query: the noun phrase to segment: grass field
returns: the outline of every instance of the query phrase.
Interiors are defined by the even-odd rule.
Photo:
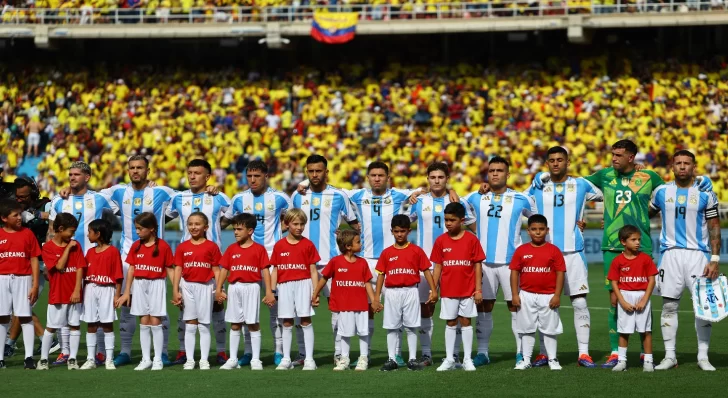
[[[435,372],[435,365],[421,372],[398,371],[385,374],[377,370],[386,360],[385,332],[377,328],[372,345],[371,369],[366,372],[333,372],[333,345],[329,311],[321,307],[314,318],[316,337],[315,358],[320,368],[313,372],[302,372],[300,368],[287,372],[276,372],[272,363],[272,345],[265,306],[261,312],[263,339],[262,359],[266,369],[262,372],[251,372],[249,368],[225,372],[215,369],[205,372],[198,370],[183,372],[181,366],[169,367],[160,372],[133,372],[133,366],[126,366],[110,372],[102,368],[91,371],[70,372],[63,365],[46,372],[22,370],[22,349],[7,361],[8,369],[0,372],[0,396],[7,397],[31,394],[38,396],[66,396],[70,394],[87,393],[106,396],[138,396],[152,394],[163,396],[224,395],[241,394],[288,395],[400,395],[451,396],[474,395],[478,393],[515,396],[576,396],[599,395],[662,396],[724,392],[728,368],[728,321],[714,326],[710,355],[711,362],[719,369],[716,373],[701,372],[696,365],[697,345],[690,299],[683,296],[679,315],[680,321],[677,344],[679,367],[670,371],[644,375],[639,364],[639,340],[636,336],[631,339],[629,358],[630,370],[617,374],[601,369],[584,369],[576,366],[577,352],[572,311],[566,297],[562,302],[561,315],[565,333],[559,337],[559,358],[564,369],[560,372],[552,372],[546,368],[533,369],[523,372],[513,371],[515,344],[510,325],[510,317],[504,304],[500,302],[494,312],[495,329],[492,337],[490,355],[493,363],[474,372]],[[588,299],[591,310],[591,356],[601,364],[608,353],[607,319],[608,299],[602,288],[602,265],[594,265],[589,268],[592,293]],[[663,359],[663,347],[659,324],[661,298],[653,300],[653,323],[656,363]],[[434,359],[439,362],[444,355],[443,322],[436,318],[433,340]],[[176,354],[178,344],[175,326],[170,334],[170,356]],[[41,320],[45,318],[45,293],[38,307]],[[134,365],[140,360],[137,335],[133,353]],[[86,350],[83,337],[79,355],[82,364]],[[353,338],[352,357],[358,356],[358,343]],[[177,310],[170,305],[170,316],[176,320]],[[381,325],[381,314],[376,321]]]

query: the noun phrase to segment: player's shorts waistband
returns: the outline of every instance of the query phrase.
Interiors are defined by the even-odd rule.
[[[138,277],[135,276],[134,279],[137,280],[165,280],[166,278],[167,277],[156,278]]]
[[[483,263],[484,265],[489,267],[496,268],[504,266],[508,266],[510,264],[505,264],[487,263]]]
[[[419,284],[414,284],[416,285],[406,286],[384,286],[388,289],[407,289],[418,288]]]
[[[12,280],[12,278],[21,277],[30,277],[33,275],[31,274],[0,274],[0,277],[10,277]]]
[[[310,280],[309,278],[303,278],[305,279],[300,279],[287,281],[283,282],[278,282],[279,286],[281,284],[285,284],[295,282]]]
[[[229,285],[257,285],[262,281],[254,282],[247,282],[237,281],[235,282],[230,282]],[[284,282],[282,283],[286,283],[288,282]]]

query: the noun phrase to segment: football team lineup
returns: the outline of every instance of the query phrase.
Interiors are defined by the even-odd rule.
[[[187,167],[189,190],[181,192],[148,183],[148,160],[140,155],[128,158],[130,183],[95,192],[88,189],[90,166],[78,161],[69,168],[70,186],[50,203],[48,236],[41,249],[36,237],[23,227],[29,220],[20,202],[4,202],[0,212],[4,226],[0,236],[0,337],[9,334],[4,355],[14,354],[16,341],[22,334],[25,368],[47,370],[54,364],[74,369],[115,368],[130,364],[137,328],[142,356],[135,370],[158,370],[177,364],[186,370],[210,368],[211,334],[215,334],[217,361],[227,371],[245,366],[262,371],[260,314],[267,311],[275,370],[315,369],[313,319],[318,305],[330,311],[334,370],[368,370],[378,322],[385,331],[386,357],[380,371],[419,370],[432,366],[436,316],[443,321],[445,357],[436,370],[473,370],[491,363],[490,339],[496,327],[508,323],[492,313],[499,295],[509,309],[516,371],[545,366],[560,371],[556,337],[565,332],[559,307],[572,311],[577,365],[626,371],[628,338],[637,331],[641,340],[640,363],[645,373],[677,367],[676,339],[680,297],[685,290],[710,303],[696,308],[697,368],[715,371],[708,358],[711,326],[725,315],[726,277],[718,277],[721,242],[718,203],[708,178],[694,176],[695,156],[684,150],[673,154],[674,182],[666,183],[655,172],[635,169],[636,144],[624,139],[612,145],[612,167],[584,178],[568,176],[569,154],[562,146],[549,149],[546,160],[549,172],[537,174],[528,192],[508,190],[509,162],[497,156],[489,160],[487,186],[462,198],[448,188],[449,168],[441,162],[427,167],[428,191],[389,188],[389,166],[373,161],[367,168],[368,189],[340,190],[327,185],[327,159],[314,154],[306,160],[307,181],[290,197],[267,186],[267,164],[256,160],[247,165],[248,190],[231,198],[206,185],[212,171],[206,160],[193,160]],[[599,292],[586,264],[581,222],[587,201],[604,201],[603,269],[604,293]],[[39,273],[39,256],[47,271],[49,293],[45,330],[31,314],[44,278]],[[590,332],[598,325],[609,333],[609,353],[604,364],[596,364],[590,353]],[[664,358],[655,365],[652,344],[652,294],[661,296],[659,348],[664,347]],[[650,218],[662,213],[659,271],[651,256]],[[184,241],[173,251],[163,239],[163,224],[179,217]],[[178,328],[179,351],[173,359],[167,352],[173,308],[167,308],[170,301],[179,309]],[[111,246],[112,226],[100,218],[104,210],[119,215],[122,226],[120,249]],[[590,291],[609,297],[608,306],[587,306]],[[233,227],[236,243],[221,248],[221,229]],[[80,365],[81,323],[86,323],[87,359]],[[592,322],[590,310],[607,310],[607,322]],[[526,218],[530,242],[521,242],[521,225]],[[359,336],[359,356],[353,356],[350,341]],[[52,364],[49,354],[56,345],[62,351]],[[412,223],[416,223],[415,242],[408,242]],[[119,331],[121,352],[116,353],[116,327]],[[299,352],[290,354],[294,333]],[[42,340],[39,354],[34,352],[36,336]],[[198,333],[201,356],[194,360]],[[353,230],[338,230],[343,221]],[[540,353],[533,353],[538,338]]]

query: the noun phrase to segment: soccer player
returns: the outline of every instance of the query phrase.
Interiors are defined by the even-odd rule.
[[[338,326],[338,333],[341,337],[341,356],[333,371],[344,371],[348,369],[350,364],[350,340],[355,334],[359,336],[360,355],[355,370],[364,372],[368,367],[369,345],[369,302],[374,302],[374,292],[370,283],[372,276],[367,262],[362,258],[355,255],[362,250],[361,238],[358,233],[352,230],[340,230],[337,236],[337,244],[342,255],[334,257],[322,271],[322,277],[313,293],[312,304],[315,307],[319,305],[319,294],[329,279],[333,280],[331,288],[330,305],[339,313]]]
[[[96,363],[94,357],[96,350],[97,337],[96,333],[99,328],[103,329],[105,344],[105,366],[107,370],[114,370],[113,354],[115,339],[113,325],[116,318],[115,303],[121,293],[121,283],[123,279],[123,268],[119,249],[110,245],[113,233],[112,225],[103,219],[92,220],[89,226],[88,236],[90,243],[97,245],[88,250],[86,257],[87,267],[85,271],[85,284],[83,298],[83,311],[80,319],[87,324],[86,344],[87,348],[87,361],[81,366],[80,370],[87,370],[96,368]]]
[[[163,358],[164,352],[164,345],[163,318],[167,317],[167,288],[165,276],[173,283],[174,279],[174,257],[170,246],[163,240],[158,237],[159,226],[156,216],[150,212],[143,212],[135,217],[135,231],[139,239],[131,247],[125,261],[129,266],[127,273],[124,293],[117,301],[117,306],[128,305],[133,293],[135,298],[131,304],[130,313],[140,318],[140,339],[142,355],[142,360],[135,370],[139,371],[148,369],[155,370],[162,370],[164,366]],[[154,348],[154,359],[151,358],[151,348],[152,344]]]
[[[208,360],[210,345],[210,323],[212,315],[214,283],[213,279],[219,279],[219,266],[221,255],[218,245],[207,239],[209,224],[207,216],[203,212],[195,211],[187,216],[187,226],[186,231],[191,238],[183,242],[177,247],[175,254],[175,276],[173,286],[173,305],[183,305],[183,319],[186,323],[185,332],[185,352],[190,354],[183,367],[184,370],[193,370],[195,366],[194,355],[196,331],[200,333],[200,353],[199,370],[210,370],[210,365]]]
[[[439,283],[442,300],[440,318],[447,322],[445,331],[446,357],[445,361],[438,367],[437,371],[447,371],[456,369],[454,354],[456,347],[456,330],[458,323],[461,328],[464,355],[462,369],[466,371],[476,371],[472,358],[473,329],[471,325],[471,318],[477,315],[476,305],[482,303],[482,264],[486,256],[477,237],[463,229],[466,213],[466,207],[459,203],[449,203],[444,210],[447,233],[438,237],[434,243],[430,260],[435,264],[434,281],[436,287]]]
[[[643,372],[654,372],[652,349],[651,322],[652,315],[650,297],[655,286],[655,275],[659,274],[651,257],[640,250],[642,231],[635,226],[627,225],[619,229],[619,239],[624,249],[623,253],[615,257],[607,277],[612,285],[612,290],[617,297],[619,305],[618,312],[618,329],[619,337],[618,362],[611,371],[625,371],[627,367],[627,351],[629,335],[637,331],[640,335],[644,349],[644,357]]]
[[[581,229],[577,224],[583,217],[586,201],[602,201],[602,192],[587,180],[582,178],[573,178],[567,174],[570,162],[567,150],[559,145],[548,149],[546,162],[549,170],[549,180],[540,189],[532,185],[528,192],[536,204],[536,211],[545,217],[550,227],[546,240],[555,245],[562,251],[566,266],[566,271],[563,291],[569,296],[572,303],[579,355],[577,362],[579,366],[591,368],[596,366],[589,353],[590,317],[586,297],[589,292],[588,269],[584,252],[584,241]],[[549,363],[548,357],[541,352],[533,362],[533,366],[543,366]],[[545,348],[542,340],[541,349]]]
[[[719,266],[721,243],[721,230],[718,209],[719,204],[715,192],[702,192],[695,187],[694,174],[696,163],[694,154],[686,150],[681,150],[674,153],[672,165],[675,181],[661,186],[653,193],[650,209],[650,216],[658,212],[662,212],[662,229],[660,237],[660,249],[659,274],[657,281],[656,294],[663,297],[661,326],[665,349],[665,357],[655,370],[666,370],[677,366],[676,353],[676,339],[678,324],[678,306],[683,290],[692,288],[692,276],[700,275],[713,279],[719,275]],[[703,371],[715,371],[708,359],[708,351],[711,333],[711,322],[695,318],[695,325],[698,341],[698,365]]]
[[[517,309],[517,330],[522,341],[523,360],[516,365],[515,370],[525,370],[531,367],[531,358],[535,342],[535,333],[537,329],[543,337],[548,357],[548,364],[551,370],[562,370],[556,357],[557,349],[557,341],[556,336],[563,333],[563,328],[558,311],[561,293],[564,286],[566,267],[564,256],[558,247],[546,241],[546,236],[549,232],[548,221],[543,215],[535,214],[528,218],[528,231],[531,241],[518,247],[514,253],[509,267],[511,271],[510,281],[512,292],[519,292],[513,295],[513,304]]]
[[[417,286],[420,280],[419,274],[423,271],[427,283],[430,288],[427,303],[437,302],[437,292],[430,269],[431,265],[425,253],[422,249],[408,241],[411,223],[409,217],[405,215],[397,215],[392,218],[391,225],[391,231],[396,242],[382,252],[376,267],[378,275],[375,296],[371,308],[381,308],[380,299],[383,287],[386,287],[383,328],[387,330],[387,337],[388,359],[380,370],[389,371],[397,370],[399,366],[396,360],[396,344],[402,327],[406,328],[409,357],[407,364],[408,370],[421,370],[424,366],[416,359],[417,347],[417,330],[420,326],[421,317],[419,302],[419,294]]]
[[[252,354],[250,362],[251,370],[263,370],[263,365],[260,359],[261,337],[259,318],[260,282],[263,282],[265,294],[263,302],[271,307],[276,302],[271,287],[271,274],[265,269],[270,267],[270,261],[265,247],[254,242],[252,238],[257,225],[256,215],[244,213],[234,216],[232,220],[236,242],[227,248],[221,260],[220,278],[216,280],[216,298],[218,302],[228,301],[226,313],[226,321],[231,323],[230,338],[230,359],[219,369],[226,370],[241,368],[237,358],[242,326],[244,324],[250,329]],[[227,293],[222,289],[226,278],[229,283]]]
[[[295,208],[288,211],[284,217],[284,222],[289,232],[287,236],[276,243],[270,262],[274,269],[272,276],[272,285],[278,292],[279,309],[278,316],[283,320],[283,358],[276,370],[288,370],[294,368],[290,356],[294,317],[299,317],[305,340],[305,355],[303,370],[316,370],[316,364],[313,357],[314,339],[314,333],[311,318],[314,313],[311,301],[314,286],[318,285],[318,272],[315,265],[321,260],[314,244],[304,236],[307,220],[306,214],[300,209]]]
[[[291,199],[284,193],[269,187],[268,182],[268,166],[260,160],[253,160],[247,166],[246,173],[249,189],[234,196],[221,222],[223,228],[227,227],[235,216],[244,213],[254,214],[257,222],[251,239],[256,243],[265,247],[269,259],[272,254],[273,247],[282,237],[283,230],[282,223],[282,217],[288,209],[292,208]],[[269,316],[269,322],[274,344],[274,364],[277,366],[282,358],[282,330],[277,313],[278,309],[277,302],[270,307]],[[238,362],[242,366],[250,365],[252,357],[251,337],[248,329],[244,325],[245,352]],[[272,272],[270,266],[267,271]],[[299,340],[303,341],[302,334]]]
[[[511,313],[511,324],[517,348],[516,363],[522,361],[521,341],[516,330],[516,308],[512,303],[512,297],[509,266],[516,248],[521,245],[521,229],[524,216],[529,217],[537,211],[531,198],[507,187],[510,165],[506,159],[497,156],[490,159],[488,169],[488,180],[491,191],[485,194],[474,192],[468,195],[465,200],[474,210],[477,222],[473,227],[485,251],[486,257],[483,272],[483,302],[477,306],[477,320],[476,327],[478,346],[478,353],[474,361],[476,367],[490,363],[489,354],[489,343],[493,328],[492,313],[499,288],[503,290],[503,296]]]
[[[3,199],[0,203],[0,220],[4,226],[0,230],[0,341],[4,341],[7,336],[8,328],[10,324],[11,314],[18,318],[22,330],[25,352],[25,361],[24,365],[26,369],[34,369],[36,365],[33,359],[33,345],[34,339],[32,317],[32,306],[38,298],[39,284],[39,265],[38,258],[41,253],[40,247],[36,238],[30,230],[22,226],[22,207],[18,202]],[[4,349],[0,354],[0,370],[5,368]]]
[[[187,181],[191,189],[175,194],[172,198],[165,214],[171,218],[180,217],[180,224],[183,234],[182,240],[191,240],[191,233],[187,230],[189,216],[193,213],[198,212],[205,214],[209,224],[206,230],[206,239],[216,244],[221,251],[221,218],[230,206],[230,199],[224,194],[212,195],[206,191],[206,184],[212,172],[212,167],[208,162],[202,159],[194,159],[187,164]],[[227,361],[226,348],[226,331],[223,306],[214,302],[213,306],[212,319],[216,342],[217,362],[222,365]],[[180,318],[178,322],[178,338],[180,342],[180,350],[173,364],[188,363],[184,349],[186,345],[184,341],[188,327]],[[218,263],[213,266],[219,268]]]
[[[84,269],[87,265],[80,242],[73,239],[77,234],[79,223],[75,216],[69,213],[54,214],[53,221],[53,238],[44,244],[42,250],[43,261],[46,265],[49,279],[49,293],[46,326],[43,338],[40,361],[37,370],[49,370],[48,356],[53,334],[58,329],[66,326],[70,327],[69,336],[69,354],[66,361],[69,370],[79,369],[76,359],[80,342],[80,318],[83,310],[82,299],[82,290]]]
[[[343,218],[353,228],[359,232],[360,228],[355,212],[352,208],[348,196],[342,191],[326,183],[328,179],[327,160],[321,155],[310,155],[306,161],[306,172],[309,183],[309,190],[303,194],[297,192],[293,194],[292,201],[293,207],[301,210],[309,217],[302,235],[313,242],[321,258],[317,266],[320,272],[330,259],[340,254],[336,243],[336,232]],[[337,332],[337,313],[332,311],[332,328],[335,340],[335,352],[340,352],[340,339]],[[323,292],[324,296],[329,297],[330,280]],[[299,355],[298,363],[303,358]],[[301,345],[299,341],[299,351]]]

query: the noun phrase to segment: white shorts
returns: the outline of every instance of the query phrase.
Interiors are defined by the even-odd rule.
[[[165,279],[135,279],[132,284],[131,289],[132,298],[131,303],[130,313],[135,316],[146,316],[163,317],[167,316],[167,288]]]
[[[32,315],[32,309],[28,295],[32,286],[32,276],[28,275],[23,275],[19,276],[13,275],[0,275],[0,316],[6,316],[13,315],[21,317],[27,317]]]
[[[411,287],[389,288],[384,292],[384,305],[383,328],[389,330],[398,329],[404,326],[410,328],[419,328],[421,325],[421,313],[419,299],[419,295],[417,287],[413,286]]]
[[[510,283],[510,274],[511,272],[508,265],[490,264],[485,264],[483,268],[482,288],[483,300],[496,300],[497,294],[499,287],[502,288],[505,301],[512,301],[512,295]]]
[[[83,309],[83,305],[79,303],[77,304],[49,304],[47,309],[46,328],[57,329],[67,326],[73,326],[75,327],[80,326],[81,316]]]
[[[588,269],[584,252],[572,252],[570,253],[564,253],[564,258],[566,266],[566,270],[564,282],[564,294],[568,296],[575,296],[589,293],[588,273]]]
[[[315,314],[312,307],[311,302],[313,291],[312,283],[311,279],[305,279],[301,280],[293,281],[278,284],[278,319],[292,319],[296,317],[309,317]]]
[[[183,321],[196,320],[202,324],[210,324],[214,297],[214,284],[213,280],[206,283],[201,283],[189,282],[182,280],[180,283],[180,288],[183,299],[184,308],[183,313]]]
[[[30,146],[36,146],[40,144],[41,137],[39,133],[35,132],[31,133],[29,133],[27,139],[27,144]]]
[[[259,323],[260,297],[260,285],[257,283],[245,283],[240,282],[228,285],[227,298],[227,306],[225,314],[225,322],[234,323],[238,324],[243,323],[250,325]]]
[[[324,287],[321,292],[323,296],[327,298],[330,297],[330,293],[332,281],[333,280],[329,279]],[[321,271],[325,268],[325,265],[317,264],[317,270],[319,275],[319,279],[323,278]]]
[[[466,298],[442,298],[440,301],[440,319],[447,320],[454,320],[459,317],[470,318],[477,316],[477,311],[475,303],[472,297]]]
[[[623,310],[622,306],[618,304],[618,311],[617,318],[618,324],[618,333],[623,334],[631,334],[635,332],[642,333],[647,331],[651,331],[652,318],[651,311],[651,301],[649,301],[643,311],[629,313]],[[635,306],[645,295],[645,291],[629,291],[621,290],[622,295],[627,302]]]
[[[675,249],[664,251],[659,261],[658,268],[659,273],[656,277],[656,286],[653,294],[664,297],[676,299],[680,299],[684,290],[692,287],[694,276],[701,276],[706,265],[709,264],[708,254],[697,250]]]
[[[114,304],[114,299],[116,286],[103,286],[91,283],[84,286],[83,305],[83,311],[81,316],[81,320],[86,323],[112,323],[117,319]]]
[[[539,294],[520,291],[519,296],[522,304],[516,314],[516,331],[519,333],[535,333],[537,330],[542,333],[548,335],[558,335],[563,333],[563,328],[559,314],[558,309],[554,310],[549,307],[549,303],[555,294]]]
[[[343,311],[339,312],[338,325],[338,335],[344,337],[352,337],[356,335],[361,336],[368,336],[368,325],[369,321],[368,316],[368,311]]]

